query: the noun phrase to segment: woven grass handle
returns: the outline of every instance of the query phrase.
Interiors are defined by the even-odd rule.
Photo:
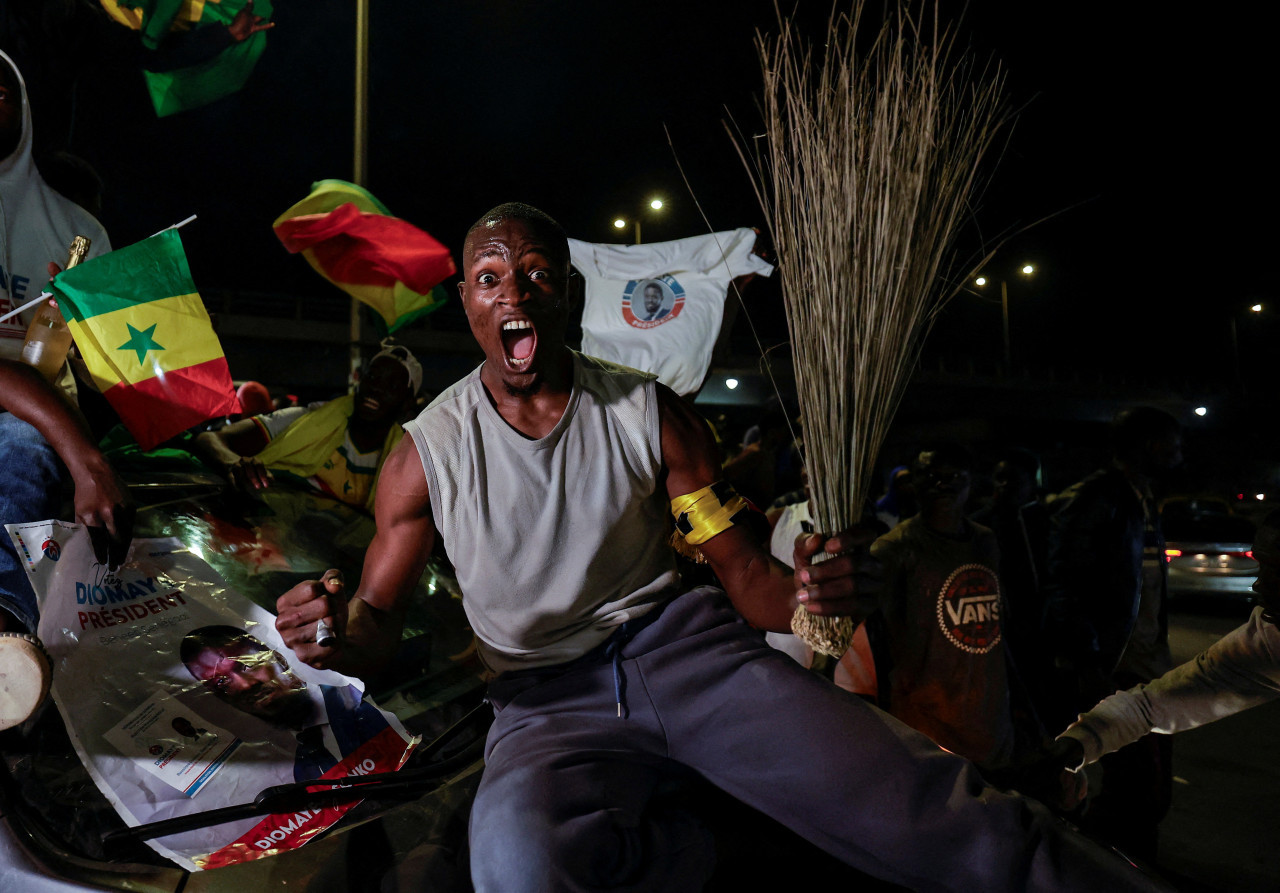
[[[791,620],[791,631],[807,645],[816,651],[836,659],[840,658],[851,646],[856,628],[855,620],[851,617],[827,616],[812,614],[803,604],[798,606]],[[810,564],[818,564],[835,557],[834,554],[823,551],[811,557]]]

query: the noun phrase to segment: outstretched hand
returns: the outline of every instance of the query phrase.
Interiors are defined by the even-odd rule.
[[[74,508],[76,520],[87,528],[97,561],[114,570],[124,562],[131,541],[136,509],[125,485],[107,462],[102,460],[88,463],[73,473],[74,485]]]
[[[798,600],[812,614],[828,616],[850,616],[860,621],[877,608],[877,597],[883,578],[882,564],[870,555],[869,549],[877,534],[869,528],[857,525],[831,537],[821,534],[803,534],[797,537],[793,556]],[[813,561],[820,552],[832,556],[819,562]]]
[[[1078,808],[1087,797],[1087,779],[1083,772],[1077,771],[1084,760],[1084,752],[1079,742],[1073,738],[1065,737],[1057,739],[1038,754],[1025,761],[990,774],[989,780],[999,788],[1016,790],[1039,801],[1059,812],[1071,812]]]
[[[252,493],[270,487],[274,482],[274,477],[261,461],[253,456],[245,456],[224,465],[224,470],[229,482],[236,490],[246,493]]]
[[[257,32],[273,28],[275,24],[274,22],[266,21],[264,17],[255,15],[253,0],[249,0],[246,4],[236,15],[228,26],[231,37],[237,42],[242,42]]]
[[[345,637],[348,601],[342,574],[337,568],[326,571],[320,580],[308,580],[296,585],[277,600],[276,628],[285,644],[305,663],[320,670],[329,666]],[[322,619],[335,637],[332,644],[323,647],[317,640],[318,624]]]

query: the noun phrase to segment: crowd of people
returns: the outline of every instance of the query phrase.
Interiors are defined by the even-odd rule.
[[[835,666],[833,680],[976,763],[993,782],[1033,792],[1093,835],[1137,858],[1156,864],[1159,825],[1168,812],[1172,795],[1172,734],[1275,698],[1280,663],[1267,608],[1280,597],[1275,556],[1280,513],[1269,514],[1258,527],[1253,553],[1261,568],[1254,590],[1259,605],[1247,623],[1186,665],[1173,668],[1168,639],[1167,563],[1157,496],[1163,479],[1182,462],[1181,427],[1173,415],[1140,405],[1117,414],[1110,429],[1112,457],[1106,465],[1058,493],[1044,489],[1040,458],[1024,447],[996,447],[989,470],[980,474],[968,449],[956,443],[925,444],[910,463],[889,469],[872,521],[881,532],[869,551],[883,563],[886,576],[875,609],[860,625],[854,644]],[[768,514],[778,534],[795,537],[794,517],[809,517],[808,492],[784,494]],[[770,643],[811,667],[815,656],[792,636],[770,634]],[[1096,797],[1087,791],[1082,768],[1096,761]],[[970,494],[981,479],[988,495],[975,503]]]
[[[886,476],[885,492],[849,531],[815,531],[793,418],[775,408],[728,458],[695,408],[647,374],[582,355],[564,341],[570,315],[568,242],[561,227],[542,210],[511,202],[484,213],[466,235],[459,295],[485,362],[420,409],[423,368],[406,348],[388,343],[369,362],[353,393],[316,404],[278,408],[254,388],[243,390],[247,417],[186,437],[189,452],[248,494],[286,477],[373,513],[377,527],[358,583],[330,574],[280,595],[276,625],[296,660],[362,677],[377,672],[400,639],[410,596],[438,537],[456,574],[496,711],[469,828],[476,890],[699,890],[715,867],[715,845],[692,814],[651,809],[654,791],[690,770],[860,871],[912,889],[1164,890],[1163,882],[1107,847],[1154,865],[1158,825],[1170,802],[1168,734],[1272,698],[1280,688],[1275,619],[1280,608],[1280,524],[1272,515],[1258,531],[1260,607],[1248,623],[1191,664],[1173,668],[1168,647],[1166,573],[1156,494],[1159,477],[1180,463],[1181,431],[1173,416],[1138,406],[1115,419],[1111,463],[1050,500],[1040,491],[1038,459],[1024,449],[1002,450],[990,472],[991,498],[974,504],[975,458],[959,443],[928,443]],[[91,529],[103,564],[117,565],[130,538],[133,503],[71,398],[8,352],[0,355],[0,519],[7,523],[70,515]],[[44,697],[52,667],[39,642],[36,601],[8,538],[0,540],[0,728],[21,724]],[[16,307],[15,282],[36,282],[84,219],[63,199],[11,205],[5,182],[5,299]],[[32,128],[18,72],[0,56],[0,177],[19,169]],[[796,608],[858,621],[853,648],[824,663],[789,633]],[[673,531],[706,565],[708,585],[689,585],[670,542]],[[1073,773],[1094,760],[1102,763],[1103,794],[1085,799]],[[18,254],[32,217],[52,234],[45,244]],[[51,193],[29,164],[22,175],[31,195]],[[193,651],[192,674],[210,681]]]

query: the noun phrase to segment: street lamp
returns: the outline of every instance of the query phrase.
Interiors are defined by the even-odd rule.
[[[635,244],[641,244],[641,216],[644,212],[643,210],[633,218],[634,230]],[[653,211],[661,211],[664,207],[663,199],[655,197],[650,200],[647,204],[647,208]],[[613,224],[615,228],[620,229],[626,228],[627,220],[623,217],[619,217],[614,220]]]
[[[1003,353],[1005,369],[1010,369],[1011,363],[1010,329],[1009,324],[1007,282],[1003,277],[1000,282],[1001,294],[1002,316]],[[1034,274],[1035,268],[1032,264],[1026,263],[1021,266],[1019,271],[1022,276],[1029,277]],[[974,281],[975,286],[982,287],[987,285],[989,280],[986,276],[978,276]]]
[[[1232,310],[1229,317],[1232,354],[1237,387],[1242,394],[1244,390],[1244,381],[1241,366],[1241,361],[1237,327],[1237,311]],[[1248,309],[1251,313],[1260,314],[1264,311],[1263,303],[1253,303]]]

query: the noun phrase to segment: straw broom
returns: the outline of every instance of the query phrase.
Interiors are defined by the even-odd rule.
[[[817,55],[780,13],[780,34],[756,37],[764,76],[763,107],[765,127],[762,150],[749,150],[743,136],[731,133],[772,229],[778,257],[806,450],[814,520],[821,531],[841,531],[858,522],[873,479],[877,455],[917,360],[922,339],[945,299],[955,293],[978,262],[962,265],[953,244],[980,187],[979,167],[1011,115],[1004,99],[1003,75],[996,69],[978,70],[969,58],[955,52],[953,33],[934,22],[928,28],[900,2],[863,53],[856,47],[864,2],[853,0],[850,13],[832,13],[824,48]],[[792,619],[792,630],[815,650],[837,658],[850,647],[855,619],[813,616],[801,605]]]

